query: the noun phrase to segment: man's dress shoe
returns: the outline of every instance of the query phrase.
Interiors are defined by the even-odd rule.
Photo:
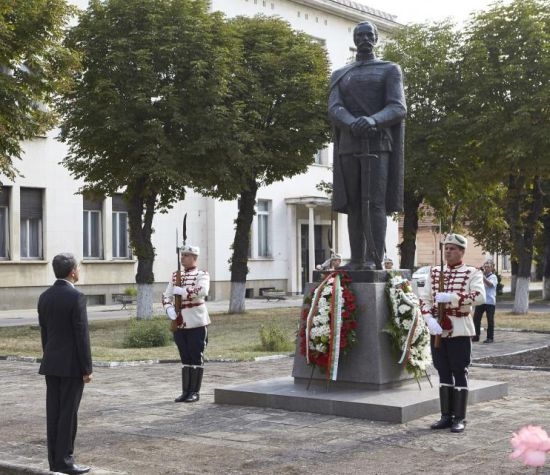
[[[54,470],[55,471],[61,473],[72,475],[84,474],[85,473],[89,472],[91,468],[86,466],[82,466],[75,464],[71,464],[73,465],[70,465],[65,468]]]

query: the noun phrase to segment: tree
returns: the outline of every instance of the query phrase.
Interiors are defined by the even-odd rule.
[[[254,213],[257,192],[260,187],[306,171],[307,167],[312,163],[314,154],[329,140],[329,129],[326,111],[329,73],[328,61],[324,48],[306,34],[293,31],[287,22],[279,19],[258,16],[253,18],[239,17],[228,21],[240,45],[240,56],[235,60],[230,102],[234,111],[233,115],[241,118],[238,127],[234,132],[240,151],[232,160],[223,162],[228,178],[214,189],[199,189],[204,193],[225,198],[239,196],[239,204],[231,262],[231,291],[229,313],[243,313],[244,309],[249,242],[249,234]]]
[[[66,77],[74,59],[72,52],[62,45],[65,26],[74,11],[65,0],[5,0],[0,3],[0,173],[13,180],[18,173],[12,159],[21,157],[21,142],[44,132],[53,126],[55,117],[49,107],[56,94],[66,86]]]
[[[534,244],[539,221],[543,208],[542,180],[550,175],[550,119],[547,105],[550,99],[550,4],[547,0],[516,0],[508,5],[497,4],[491,9],[474,17],[468,30],[461,67],[461,74],[465,93],[459,106],[470,122],[463,130],[472,156],[477,156],[481,174],[507,186],[506,219],[509,225],[513,259],[517,262],[517,282],[514,306],[515,313],[526,313],[528,309],[528,292]]]
[[[74,176],[86,180],[82,191],[105,197],[122,190],[128,206],[130,238],[133,251],[138,260],[136,279],[138,286],[137,316],[147,318],[152,315],[152,301],[153,265],[155,254],[151,239],[153,217],[156,211],[163,211],[185,196],[185,185],[207,173],[211,157],[219,157],[222,143],[225,156],[231,152],[231,115],[222,102],[227,92],[231,59],[228,33],[221,14],[208,14],[208,2],[204,0],[93,0],[69,35],[68,44],[81,53],[83,70],[75,75],[73,88],[66,94],[60,108],[64,118],[60,137],[69,144],[69,153],[63,162]]]
[[[396,31],[384,48],[383,58],[400,64],[403,70],[408,112],[405,139],[405,167],[403,240],[400,245],[401,255],[400,268],[413,268],[415,262],[416,242],[421,205],[425,202],[432,207],[445,223],[455,200],[459,199],[456,191],[458,184],[464,181],[463,173],[458,161],[456,151],[458,137],[455,131],[461,119],[454,114],[458,77],[457,66],[460,52],[461,36],[448,21],[434,24],[412,24]]]

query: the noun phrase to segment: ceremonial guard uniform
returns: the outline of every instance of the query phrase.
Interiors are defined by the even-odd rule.
[[[442,418],[432,425],[432,429],[451,428],[451,432],[463,432],[468,396],[468,385],[467,376],[471,358],[471,337],[475,335],[475,329],[471,313],[472,307],[485,302],[485,291],[480,270],[464,264],[461,259],[467,246],[467,241],[463,236],[456,234],[449,234],[444,241],[447,263],[443,271],[443,292],[439,287],[441,269],[432,266],[426,285],[420,292],[420,302],[422,314],[432,335],[440,335],[441,340],[438,348],[434,346],[435,337],[432,337],[432,358],[439,375],[440,383],[439,390]],[[438,303],[445,307],[445,312],[443,316],[438,315]]]
[[[169,318],[173,320],[174,340],[178,348],[182,365],[182,393],[174,402],[195,402],[199,400],[199,395],[203,374],[203,355],[207,342],[207,326],[211,323],[205,301],[209,291],[210,279],[208,272],[197,269],[196,261],[200,251],[197,246],[182,246],[181,251],[181,261],[184,268],[181,272],[181,286],[176,286],[178,274],[177,270],[172,274],[172,278],[163,294],[162,303]],[[181,295],[181,308],[178,315],[175,308],[175,295]]]

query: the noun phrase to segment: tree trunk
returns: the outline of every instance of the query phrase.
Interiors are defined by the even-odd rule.
[[[404,210],[403,233],[403,239],[399,246],[400,250],[400,269],[409,269],[412,271],[415,265],[416,247],[416,240],[418,229],[418,211],[423,199],[410,192],[405,191],[404,198]]]
[[[530,278],[522,277],[518,277],[516,283],[516,291],[512,313],[516,314],[527,314],[529,309],[529,288]]]
[[[231,286],[229,308],[229,314],[239,314],[245,312],[245,300],[246,282],[232,282]]]
[[[543,277],[542,298],[545,300],[550,300],[550,215],[548,214],[542,219],[543,225]]]
[[[535,243],[536,227],[543,210],[543,195],[539,176],[533,177],[532,186],[528,187],[526,177],[522,175],[510,175],[509,188],[508,221],[510,225],[510,230],[513,249],[518,265],[516,288],[513,310],[514,313],[523,314],[528,312],[529,306],[529,283],[531,275],[531,268]]]
[[[514,257],[513,259],[512,257],[511,264],[511,284],[510,282],[511,288],[511,295],[515,295],[516,290],[517,274],[518,267],[517,262]]]
[[[128,215],[130,236],[130,240],[134,254],[137,258],[138,262],[137,272],[135,278],[138,285],[137,314],[137,318],[150,319],[152,316],[152,285],[154,281],[153,267],[155,254],[151,239],[152,235],[152,223],[154,215],[156,199],[156,194],[148,195],[144,196],[146,178],[137,181],[131,189],[136,191],[131,192],[128,197]],[[147,286],[151,287],[150,291]]]
[[[153,301],[153,284],[138,284],[137,287],[138,291],[137,298],[137,318],[149,318],[153,313],[153,309],[152,305]]]
[[[247,264],[250,241],[250,230],[255,210],[254,210],[258,185],[253,179],[248,184],[249,188],[240,194],[238,215],[236,221],[235,235],[232,247],[233,251],[231,262],[231,291],[229,311],[230,314],[245,313],[245,293],[246,281],[248,270]]]

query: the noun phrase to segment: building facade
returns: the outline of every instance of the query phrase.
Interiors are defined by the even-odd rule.
[[[1,177],[0,204],[0,309],[35,307],[38,295],[55,279],[49,263],[58,252],[73,252],[81,262],[79,287],[88,297],[90,304],[110,304],[115,295],[134,285],[137,262],[132,255],[129,245],[126,208],[118,194],[98,202],[77,192],[83,183],[74,179],[60,163],[68,151],[56,138],[57,130],[25,143],[23,159],[15,165],[22,174],[13,181]],[[252,240],[247,281],[247,296],[257,296],[263,288],[272,287],[299,294],[310,279],[313,268],[330,256],[329,240],[335,251],[349,257],[346,216],[331,212],[330,199],[315,187],[322,181],[332,182],[332,148],[319,151],[307,173],[258,189],[256,214],[251,231]],[[222,201],[204,197],[189,190],[186,200],[176,204],[168,213],[155,215],[153,241],[156,252],[154,268],[155,280],[155,296],[160,295],[177,263],[175,249],[176,228],[180,230],[183,217],[187,212],[188,242],[201,247],[200,266],[211,274],[210,300],[229,299],[230,285],[229,261],[238,201]],[[220,10],[227,16],[264,14],[278,16],[325,45],[332,67],[336,69],[354,57],[353,28],[360,21],[369,20],[378,25],[381,43],[399,25],[394,16],[349,0],[211,0],[211,11]],[[389,219],[386,245],[388,256],[397,263],[398,224]],[[86,0],[72,2],[84,8]]]

